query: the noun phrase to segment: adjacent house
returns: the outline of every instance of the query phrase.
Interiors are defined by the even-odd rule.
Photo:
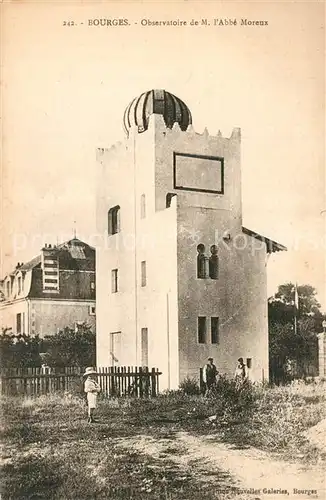
[[[75,237],[69,241],[56,246],[46,244],[39,255],[27,263],[18,263],[15,269],[2,280],[2,299],[0,303],[0,319],[2,328],[9,328],[13,333],[38,334],[42,336],[55,333],[66,326],[74,327],[79,323],[85,322],[95,330],[95,249]]]

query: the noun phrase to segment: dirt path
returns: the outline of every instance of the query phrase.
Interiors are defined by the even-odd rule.
[[[171,460],[181,467],[190,467],[194,475],[209,482],[219,490],[232,485],[243,489],[254,500],[258,499],[267,500],[282,500],[292,498],[298,500],[309,500],[316,498],[324,500],[326,496],[325,483],[325,472],[321,466],[304,466],[277,460],[270,454],[253,448],[243,449],[237,449],[229,445],[217,442],[215,438],[193,436],[185,432],[181,432],[165,439],[155,439],[148,436],[140,436],[130,439],[122,440],[121,444],[126,445],[141,452],[162,460]]]

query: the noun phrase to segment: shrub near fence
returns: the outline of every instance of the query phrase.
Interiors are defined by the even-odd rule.
[[[62,392],[66,391],[76,393],[83,393],[83,374],[85,369],[81,367],[67,367],[63,368],[51,368],[46,374],[42,368],[11,369],[3,370],[0,377],[0,391],[2,395],[13,396],[36,396],[58,392]],[[104,396],[113,396],[154,397],[158,394],[159,388],[159,375],[161,374],[158,369],[154,368],[150,370],[146,367],[97,367],[98,375],[98,381]]]

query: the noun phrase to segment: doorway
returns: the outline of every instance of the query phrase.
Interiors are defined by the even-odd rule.
[[[146,328],[142,328],[141,331],[141,363],[142,367],[148,367],[148,329]]]
[[[121,347],[121,333],[120,331],[118,332],[111,332],[110,335],[110,353],[109,357],[111,366],[116,366],[120,365]]]

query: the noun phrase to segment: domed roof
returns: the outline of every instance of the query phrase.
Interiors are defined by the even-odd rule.
[[[133,99],[125,111],[123,121],[125,132],[128,134],[129,129],[134,126],[138,126],[138,132],[147,131],[150,115],[155,114],[159,114],[163,116],[165,123],[168,128],[172,128],[175,122],[179,123],[181,130],[185,131],[187,129],[188,125],[192,123],[192,119],[190,111],[182,100],[170,93],[164,90],[159,90],[155,89],[143,93],[137,98]]]

